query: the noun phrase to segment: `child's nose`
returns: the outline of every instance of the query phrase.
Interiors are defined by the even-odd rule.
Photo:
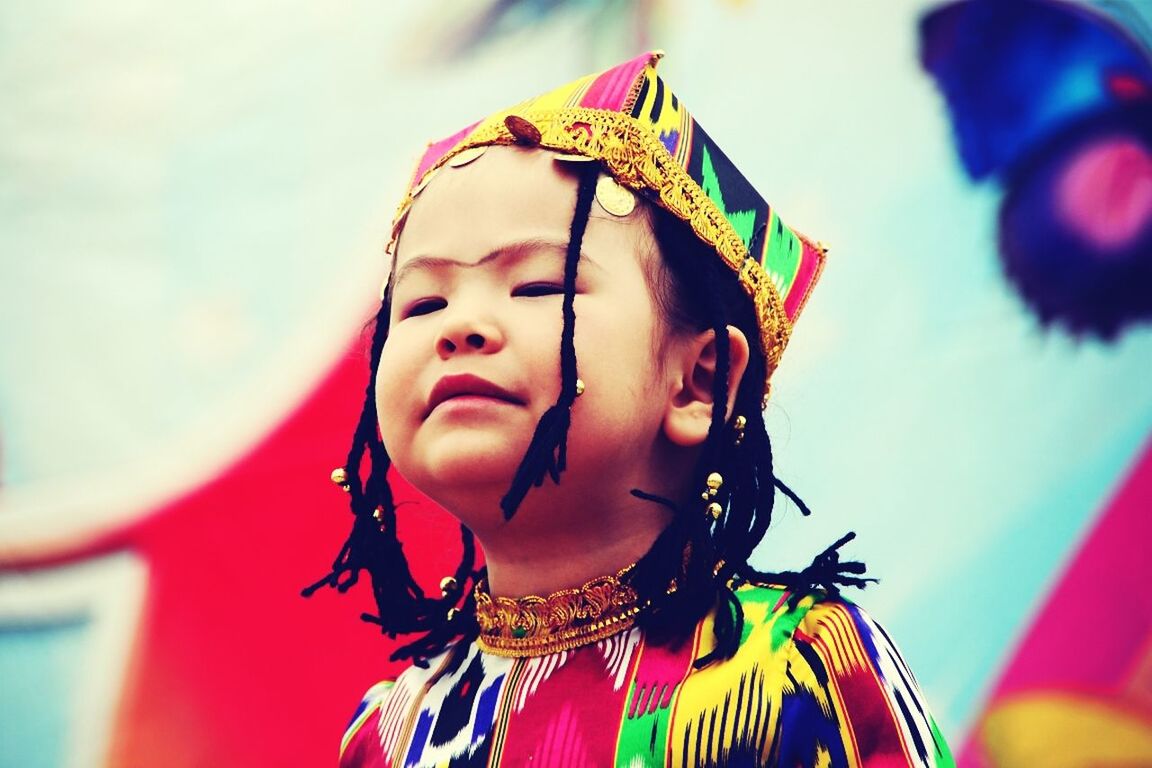
[[[471,333],[464,336],[463,340],[463,344],[458,340],[446,337],[441,337],[441,344],[445,352],[450,353],[456,352],[461,346],[465,346],[477,350],[483,349],[486,344],[486,340],[484,336],[478,333]]]
[[[458,312],[446,318],[436,343],[437,351],[442,358],[468,352],[478,352],[491,353],[496,351],[503,345],[503,338],[496,323],[475,315],[470,316]]]

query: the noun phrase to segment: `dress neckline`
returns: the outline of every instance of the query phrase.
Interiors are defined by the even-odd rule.
[[[519,658],[541,656],[568,650],[591,644],[632,627],[641,608],[636,592],[627,582],[634,563],[612,575],[596,577],[579,587],[560,590],[545,596],[532,595],[519,598],[493,597],[488,591],[486,580],[480,580],[475,589],[476,615],[479,627],[477,643],[482,651],[501,656]]]

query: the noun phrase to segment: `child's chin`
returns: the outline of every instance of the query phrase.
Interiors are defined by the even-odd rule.
[[[419,472],[412,473],[414,482],[425,493],[434,497],[444,492],[451,492],[471,488],[498,487],[505,491],[518,466],[522,456],[505,445],[497,445],[481,449],[470,446],[447,447],[432,454]]]

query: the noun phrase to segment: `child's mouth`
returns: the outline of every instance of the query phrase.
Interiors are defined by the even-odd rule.
[[[470,401],[492,400],[521,405],[525,404],[522,399],[493,383],[474,374],[455,374],[442,377],[436,382],[429,395],[425,418],[444,402],[457,399],[466,399]]]

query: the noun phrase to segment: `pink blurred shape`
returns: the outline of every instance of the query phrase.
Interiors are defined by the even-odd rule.
[[[1152,223],[1152,156],[1142,144],[1127,135],[1103,140],[1080,152],[1070,163],[1058,182],[1056,193],[1057,212],[1067,226],[1107,256],[1111,252],[1123,252]]]

